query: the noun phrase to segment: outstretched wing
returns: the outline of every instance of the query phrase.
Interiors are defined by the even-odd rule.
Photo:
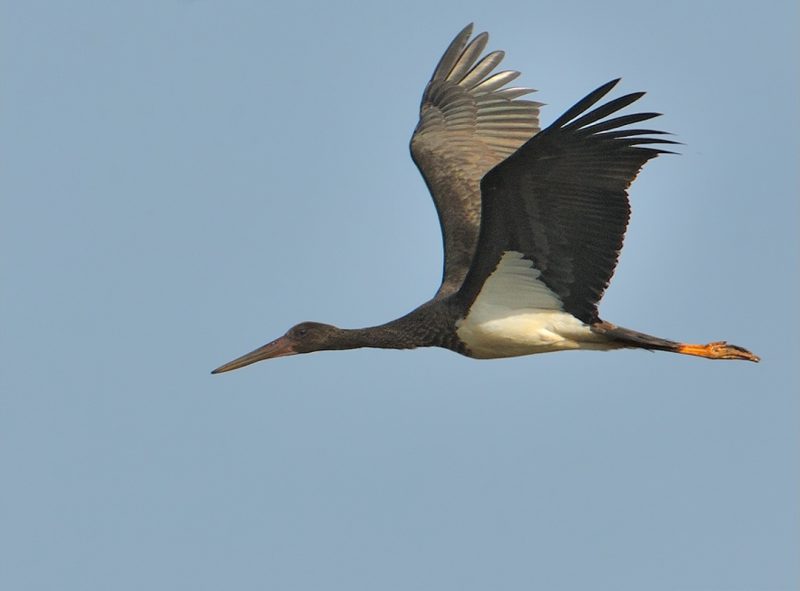
[[[627,190],[645,162],[665,151],[643,145],[676,143],[669,140],[650,137],[664,132],[642,129],[619,129],[624,126],[656,117],[658,113],[641,113],[604,119],[639,99],[644,93],[629,94],[586,112],[616,85],[616,79],[591,93],[486,175],[481,184],[483,202],[481,231],[476,258],[458,296],[470,307],[491,274],[504,272],[500,262],[506,254],[529,261],[525,267],[531,281],[541,282],[550,293],[540,301],[556,305],[589,325],[598,320],[597,305],[609,283],[617,263],[630,213]],[[521,266],[512,266],[508,272],[520,272]]]
[[[424,92],[420,109],[420,119],[411,140],[412,157],[423,176],[435,202],[442,230],[445,251],[443,281],[435,299],[444,297],[458,290],[467,274],[477,245],[481,213],[480,180],[487,172],[510,155],[538,131],[538,115],[540,103],[517,98],[534,90],[505,86],[520,74],[514,70],[492,74],[505,55],[502,51],[493,51],[478,60],[488,41],[488,34],[484,32],[469,41],[472,31],[470,23],[452,42],[444,54]]]

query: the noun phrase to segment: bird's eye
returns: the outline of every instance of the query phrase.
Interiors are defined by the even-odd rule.
[[[296,336],[301,337],[303,337],[307,335],[308,329],[304,327],[302,328],[297,328],[295,332]]]

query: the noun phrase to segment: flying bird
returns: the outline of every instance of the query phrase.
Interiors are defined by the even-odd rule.
[[[303,353],[369,347],[395,349],[439,346],[473,358],[498,358],[568,350],[609,350],[629,348],[664,351],[707,358],[758,361],[758,357],[744,348],[721,341],[704,344],[685,344],[630,330],[600,319],[597,306],[615,270],[630,214],[627,190],[645,163],[668,150],[662,148],[674,143],[659,131],[629,126],[657,117],[658,113],[618,114],[645,93],[634,93],[601,103],[619,80],[606,83],[584,97],[543,131],[539,126],[539,103],[521,98],[534,90],[509,85],[520,73],[512,70],[494,73],[505,53],[496,50],[482,56],[489,37],[484,31],[473,38],[471,23],[455,37],[438,63],[422,97],[419,121],[410,142],[411,154],[430,191],[438,213],[444,244],[443,281],[433,298],[401,318],[370,328],[345,329],[314,322],[302,322],[275,340],[216,369],[212,373],[228,372],[262,360]]]

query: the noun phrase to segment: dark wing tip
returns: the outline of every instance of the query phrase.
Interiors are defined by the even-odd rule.
[[[651,136],[672,135],[662,131],[647,129],[625,129],[626,126],[659,117],[662,113],[654,112],[642,112],[610,117],[632,104],[644,96],[646,92],[634,92],[612,99],[592,109],[621,79],[617,78],[600,86],[578,102],[554,122],[544,133],[568,132],[577,136],[586,138],[592,135],[598,139],[614,141],[617,145],[640,149],[653,156],[660,154],[674,154],[671,151],[657,148],[644,148],[649,144],[672,145],[681,145],[679,141]]]
[[[602,85],[590,93],[569,109],[553,123],[551,127],[561,127],[563,126],[587,110],[601,99],[620,82],[621,78],[617,78]]]
[[[566,128],[577,129],[585,128],[593,123],[597,122],[609,115],[623,109],[644,96],[645,92],[637,92],[625,95],[609,101],[589,112],[573,120],[567,124],[562,126]],[[660,115],[656,113],[641,114],[642,117],[652,118]]]

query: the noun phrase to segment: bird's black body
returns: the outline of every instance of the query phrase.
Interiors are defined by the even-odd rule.
[[[626,127],[658,116],[654,113],[617,114],[644,95],[636,92],[602,103],[618,80],[603,85],[578,102],[547,128],[539,132],[539,103],[518,98],[533,90],[505,86],[519,74],[511,71],[491,74],[504,55],[498,51],[479,58],[489,37],[483,32],[470,42],[471,24],[447,48],[424,92],[418,125],[411,140],[411,154],[432,194],[440,220],[445,250],[443,282],[433,298],[405,316],[382,325],[363,329],[341,329],[320,323],[301,323],[275,341],[221,367],[213,373],[232,370],[263,359],[321,350],[369,347],[400,349],[436,346],[474,357],[491,358],[560,350],[638,348],[668,351],[711,358],[758,360],[750,351],[721,342],[693,346],[621,328],[600,319],[596,308],[614,272],[630,215],[627,190],[645,163],[665,151],[653,146],[675,143],[657,136],[664,132]]]

